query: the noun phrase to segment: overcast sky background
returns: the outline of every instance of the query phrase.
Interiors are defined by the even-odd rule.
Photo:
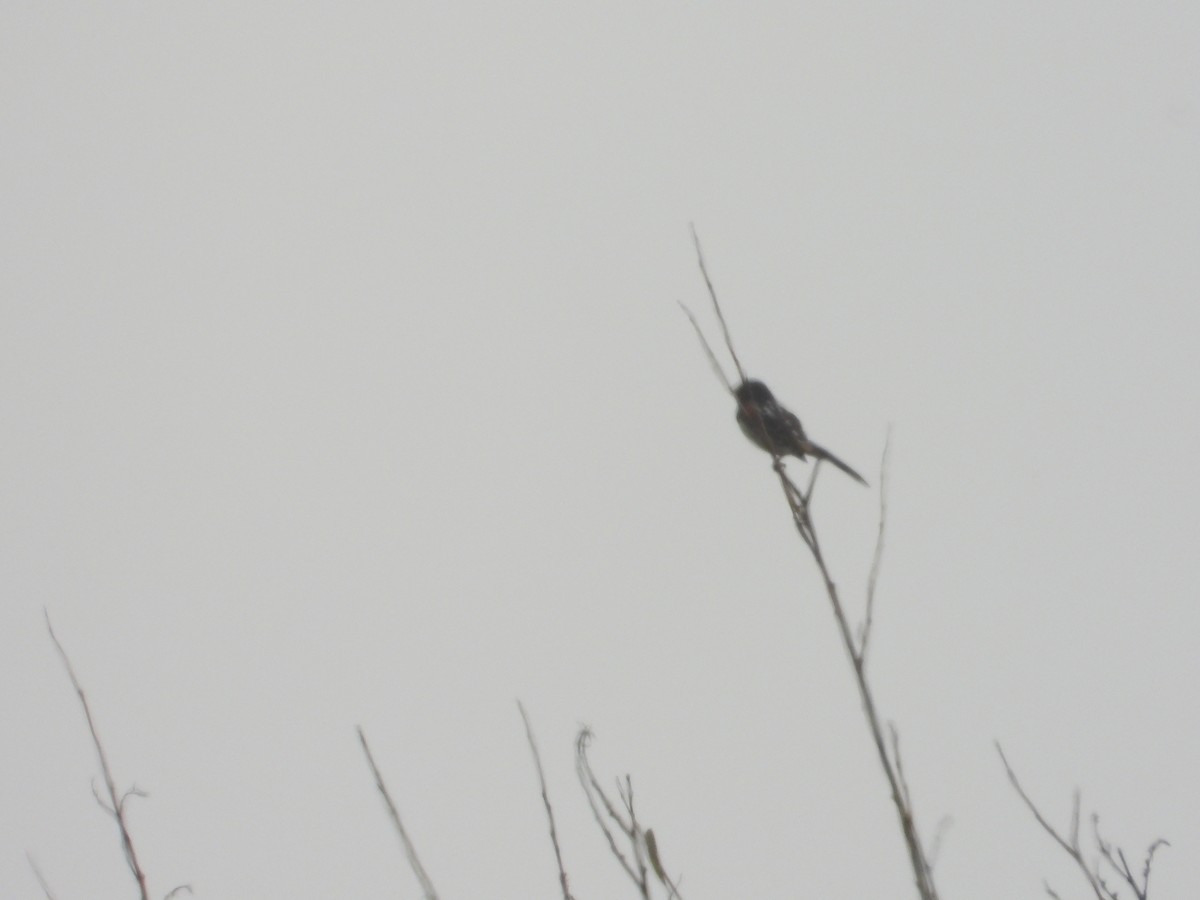
[[[632,773],[642,814],[689,897],[913,897],[905,853],[818,577],[792,530],[767,457],[747,444],[676,300],[688,302],[716,338],[687,227],[695,221],[744,362],[801,415],[809,431],[873,481],[891,423],[890,527],[870,666],[884,714],[898,723],[922,830],[952,816],[936,869],[943,898],[1040,897],[1045,876],[1065,898],[1086,895],[1078,876],[1008,788],[991,743],[999,738],[1045,812],[1066,826],[1074,786],[1130,852],[1169,837],[1155,870],[1155,900],[1195,895],[1200,821],[1196,558],[1200,428],[1200,7],[1191,2],[972,4],[721,3],[5,4],[0,8],[0,584],[0,896],[41,897],[24,855],[33,853],[59,899],[132,896],[115,831],[90,795],[96,763],[78,703],[43,628],[46,608],[86,687],[118,779],[151,794],[131,808],[131,826],[156,896],[185,881],[207,898],[418,897],[354,737],[361,723],[442,897],[556,897],[554,862],[515,700],[524,700],[538,733],[576,897],[634,896],[595,828],[573,777],[572,739],[581,722],[597,731],[593,760],[603,777]],[[814,510],[846,603],[860,610],[879,496],[826,471]]]

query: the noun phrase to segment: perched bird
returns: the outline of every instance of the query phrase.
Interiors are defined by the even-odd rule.
[[[808,456],[827,461],[864,485],[868,484],[858,473],[831,453],[808,439],[798,418],[778,402],[765,384],[756,380],[745,380],[735,389],[734,394],[738,402],[737,421],[744,434],[756,445],[767,452],[780,457],[791,455],[803,460]]]

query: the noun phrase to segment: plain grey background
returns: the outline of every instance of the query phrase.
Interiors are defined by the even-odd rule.
[[[185,881],[203,898],[418,896],[353,736],[362,724],[443,897],[556,896],[553,861],[515,699],[534,717],[577,897],[633,896],[593,825],[574,780],[571,739],[581,721],[595,728],[598,771],[633,775],[643,816],[688,897],[911,896],[904,852],[818,578],[793,534],[766,456],[747,445],[676,301],[687,301],[716,336],[687,231],[696,222],[745,363],[802,416],[810,434],[877,481],[884,436],[892,425],[889,534],[871,665],[883,714],[897,722],[923,831],[952,816],[936,869],[943,896],[982,898],[1085,894],[1074,871],[1009,790],[991,744],[997,737],[1048,814],[1065,826],[1073,787],[1131,852],[1164,835],[1154,897],[1188,897],[1200,838],[1196,553],[1200,243],[1200,12],[1194,3],[1025,3],[5,4],[0,10],[0,584],[0,895],[41,896],[24,857],[32,852],[60,898],[131,896],[115,832],[89,793],[96,764],[79,707],[43,629],[47,608],[87,688],[118,778],[150,793],[130,821],[156,896]],[[879,497],[827,471],[815,507],[832,567],[852,609],[860,609]]]

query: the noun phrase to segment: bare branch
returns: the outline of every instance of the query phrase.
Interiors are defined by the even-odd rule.
[[[722,369],[703,333],[695,317],[688,307],[680,301],[679,306],[685,313],[692,325],[700,341],[712,368],[730,393],[734,393],[734,387]]]
[[[911,803],[911,798],[903,767],[898,732],[894,723],[888,722],[888,729],[890,738],[892,759],[904,802],[907,808]]]
[[[1169,844],[1162,839],[1155,840],[1148,849],[1140,884],[1130,865],[1123,850],[1104,840],[1099,830],[1099,815],[1091,815],[1094,837],[1099,857],[1090,867],[1084,859],[1079,837],[1081,809],[1081,794],[1077,789],[1073,795],[1069,838],[1062,835],[1052,826],[1036,806],[1020,784],[1015,773],[997,741],[996,746],[1011,784],[1042,828],[1076,864],[1091,888],[1097,900],[1120,900],[1118,891],[1107,883],[1100,870],[1101,860],[1133,891],[1136,900],[1147,900],[1150,871],[1154,854],[1158,847]],[[1047,892],[1053,897],[1059,897],[1047,886]]]
[[[108,798],[107,804],[97,796],[97,800],[113,817],[117,823],[127,864],[137,883],[141,900],[149,900],[146,876],[139,862],[124,814],[124,799],[131,794],[138,795],[135,788],[118,798],[117,788],[86,697],[65,650],[54,633],[48,612],[44,610],[46,624],[49,634],[81,703],[100,765]]]
[[[1073,847],[1079,848],[1079,830],[1081,803],[1081,793],[1079,789],[1076,789],[1073,794],[1072,815],[1070,833],[1071,835],[1070,842]]]
[[[116,809],[111,806],[109,802],[102,797],[93,779],[90,783],[91,790],[94,798],[98,806],[104,811],[115,818],[116,814]]]
[[[735,365],[740,382],[744,382],[746,378],[744,371],[733,345],[731,335],[719,303],[716,292],[708,272],[699,238],[693,223],[691,230],[700,268],[713,304],[714,309],[722,329],[725,342]]]
[[[580,731],[576,740],[576,766],[577,774],[594,817],[609,845],[610,850],[632,880],[642,891],[643,897],[648,899],[648,895],[639,880],[636,872],[618,846],[615,839],[606,822],[596,799],[597,795],[611,819],[615,820],[628,839],[633,840],[632,829],[623,822],[596,779],[587,756],[587,750],[593,735],[590,729],[585,726]]]
[[[1078,839],[1079,812],[1080,806],[1080,795],[1077,790],[1074,798],[1070,841],[1064,839],[1046,819],[1024,790],[1006,757],[998,741],[995,745],[1011,784],[1044,831],[1051,836],[1054,840],[1078,866],[1098,900],[1106,900],[1106,896],[1097,878],[1089,868],[1083,858]]]
[[[368,745],[363,729],[360,725],[357,730],[361,745],[374,778],[377,787],[387,807],[394,826],[401,840],[409,864],[418,880],[426,900],[437,900],[437,892],[419,860],[414,846],[402,822],[395,804],[390,795]]]
[[[811,470],[807,489],[804,494],[804,503],[807,508],[811,503],[813,494],[815,490],[815,486],[818,472],[823,461],[820,457],[814,457],[813,465]]]
[[[49,886],[42,872],[31,854],[27,852],[26,858],[47,900],[55,900],[54,895]]]
[[[860,637],[857,655],[865,666],[873,619],[877,583],[881,567],[884,546],[885,528],[887,516],[887,500],[888,490],[887,477],[891,430],[889,426],[885,442],[880,468],[880,501],[879,524],[874,554],[868,580],[865,618],[860,630]]]
[[[949,830],[953,823],[953,818],[949,816],[944,816],[939,821],[935,829],[934,835],[930,842],[930,846],[927,855],[927,860],[930,870],[933,870],[936,864],[945,835]]]
[[[913,809],[902,776],[889,752],[882,724],[866,674],[864,659],[860,654],[860,645],[854,638],[837,589],[823,555],[809,507],[804,496],[777,466],[786,499],[798,531],[811,553],[823,581],[843,646],[851,663],[868,727],[887,781],[910,860],[918,893],[922,900],[936,900],[937,894],[931,868],[921,843]]]
[[[1135,878],[1128,866],[1123,851],[1118,849],[1118,855],[1121,865],[1119,872],[1134,891],[1139,900],[1146,900],[1145,895],[1139,887]]]
[[[638,824],[634,804],[634,796],[631,777],[627,774],[624,780],[624,785],[619,779],[617,785],[618,793],[629,816],[630,828],[629,836],[638,872],[638,885],[644,896],[648,896],[648,875],[646,865],[644,842],[642,830]]]
[[[1148,849],[1142,872],[1143,886],[1143,891],[1148,893],[1148,887],[1153,859],[1158,847],[1171,846],[1167,840],[1160,838],[1152,842]]]
[[[522,703],[518,700],[518,706],[525,728],[527,738],[536,769],[540,790],[549,824],[549,831],[558,870],[563,900],[574,900],[569,890],[568,877],[565,871],[561,850],[557,834],[555,819],[549,796],[540,755],[532,730],[528,715]]]
[[[119,803],[120,810],[123,810],[128,799],[135,797],[140,798],[148,798],[149,794],[136,786],[137,785],[133,785],[120,796]]]
[[[1099,831],[1099,816],[1093,813],[1092,820],[1094,837],[1101,857],[1117,874],[1133,892],[1136,900],[1148,900],[1148,885],[1153,857],[1159,846],[1170,846],[1164,839],[1156,839],[1148,849],[1142,870],[1140,883],[1128,861],[1123,849],[1114,846],[1103,839]],[[1110,895],[1115,897],[1115,892],[1107,888],[1097,871],[1097,877]]]
[[[775,470],[778,476],[799,534],[814,555],[819,555],[820,551],[812,521],[809,500],[813,492],[820,461],[816,461],[811,471],[807,492],[802,492],[788,474],[781,457],[775,455]]]

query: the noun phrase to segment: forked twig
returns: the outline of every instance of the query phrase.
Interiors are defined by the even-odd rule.
[[[799,534],[809,549],[823,581],[845,651],[852,664],[867,724],[889,787],[909,856],[919,896],[924,900],[936,900],[937,894],[928,858],[922,846],[911,800],[899,766],[898,757],[894,760],[887,747],[881,722],[867,677],[861,642],[856,644],[838,591],[823,555],[807,498],[782,471],[782,467],[777,467],[786,498]],[[868,634],[865,625],[859,633]],[[881,503],[881,509],[886,512],[886,503]]]
[[[638,820],[635,807],[632,780],[628,775],[617,781],[617,793],[625,813],[620,811],[603,789],[590,766],[587,751],[593,736],[589,728],[585,727],[579,731],[576,742],[576,759],[578,776],[595,819],[607,841],[611,852],[634,883],[643,900],[650,900],[649,872],[652,871],[667,890],[669,900],[682,900],[678,880],[670,878],[662,863],[653,829],[644,829]],[[632,852],[632,861],[618,845],[617,839],[609,825],[610,820],[621,833]]]
[[[599,784],[590,766],[587,756],[587,750],[593,736],[589,728],[583,727],[576,738],[576,764],[577,774],[594,817],[609,845],[610,851],[636,885],[644,898],[649,899],[646,885],[639,880],[635,870],[619,847],[602,814],[600,806],[603,805],[605,812],[618,826],[627,837],[631,834],[632,828],[624,822]]]
[[[1074,793],[1070,834],[1070,839],[1064,838],[1049,822],[1033,802],[1020,783],[1018,777],[1008,761],[998,741],[995,745],[1011,785],[1042,828],[1078,866],[1098,900],[1107,900],[1092,872],[1084,861],[1079,843],[1079,818],[1081,798],[1078,791]],[[1047,892],[1053,893],[1047,884]]]
[[[882,556],[884,524],[886,517],[885,485],[881,485],[881,521],[868,592],[866,617],[855,639],[835,584],[824,557],[813,520],[810,503],[819,466],[814,466],[807,491],[801,491],[786,473],[781,456],[771,447],[774,464],[797,531],[812,555],[824,584],[843,645],[854,672],[867,724],[889,787],[910,859],[919,896],[924,900],[936,900],[937,896],[931,869],[920,839],[912,804],[900,765],[897,737],[892,729],[893,752],[889,753],[888,744],[866,674],[865,661],[873,618],[875,589]],[[735,350],[693,227],[699,265],[723,331],[728,349],[743,383],[745,375]]]
[[[574,900],[569,890],[568,877],[565,870],[552,807],[549,797],[540,755],[527,713],[522,703],[518,700],[518,706],[525,728],[527,738],[536,769],[540,790],[549,824],[549,831],[558,870],[563,900]]]
[[[117,823],[127,864],[137,883],[141,900],[149,900],[146,876],[139,862],[125,816],[125,801],[132,796],[146,796],[135,788],[118,795],[114,777],[98,734],[88,701],[65,650],[54,633],[48,611],[44,611],[46,624],[49,634],[81,703],[99,761],[108,799],[107,804],[97,795],[97,800],[112,816]]]
[[[400,838],[410,867],[417,878],[426,900],[437,900],[437,892],[419,859],[414,846],[402,822],[396,806],[392,799],[370,749],[363,730],[360,725],[357,730],[361,745],[374,778],[378,790],[383,798],[394,826]]]
[[[1011,785],[1042,828],[1076,864],[1098,900],[1118,900],[1118,892],[1108,886],[1099,870],[1099,859],[1090,867],[1084,858],[1079,836],[1081,804],[1081,795],[1078,790],[1074,791],[1069,837],[1064,837],[1048,821],[1021,785],[1000,744],[996,741],[995,745]],[[1151,867],[1155,853],[1161,846],[1170,846],[1166,840],[1158,838],[1149,846],[1142,870],[1140,883],[1128,863],[1123,851],[1107,842],[1101,837],[1098,826],[1099,817],[1093,813],[1092,820],[1094,836],[1100,856],[1133,891],[1136,900],[1147,900]],[[1059,897],[1047,883],[1044,888],[1051,897]]]
[[[1157,839],[1150,844],[1142,869],[1140,882],[1129,864],[1123,849],[1110,844],[1101,837],[1099,830],[1099,816],[1093,813],[1092,820],[1094,837],[1101,856],[1133,892],[1136,900],[1148,900],[1148,886],[1153,858],[1159,847],[1170,846],[1169,842],[1161,838]],[[1104,885],[1103,879],[1097,879]],[[1115,897],[1115,892],[1111,892]]]
[[[747,379],[732,340],[731,334],[708,270],[698,235],[693,223],[691,230],[698,263],[710,297],[714,311],[722,330],[724,342],[737,371],[739,386],[745,384]],[[765,441],[765,445],[772,457],[774,467],[787,489],[798,490],[785,473],[783,456],[774,445],[771,432],[762,420],[762,412],[757,404],[749,407],[755,419],[755,425]],[[680,303],[698,337],[713,368],[729,392],[736,395],[736,390],[724,372],[695,317],[687,306]],[[820,466],[820,459],[815,459],[813,464],[808,492],[801,495],[805,506],[815,485],[815,478]],[[797,524],[804,534],[804,528],[798,520]]]

